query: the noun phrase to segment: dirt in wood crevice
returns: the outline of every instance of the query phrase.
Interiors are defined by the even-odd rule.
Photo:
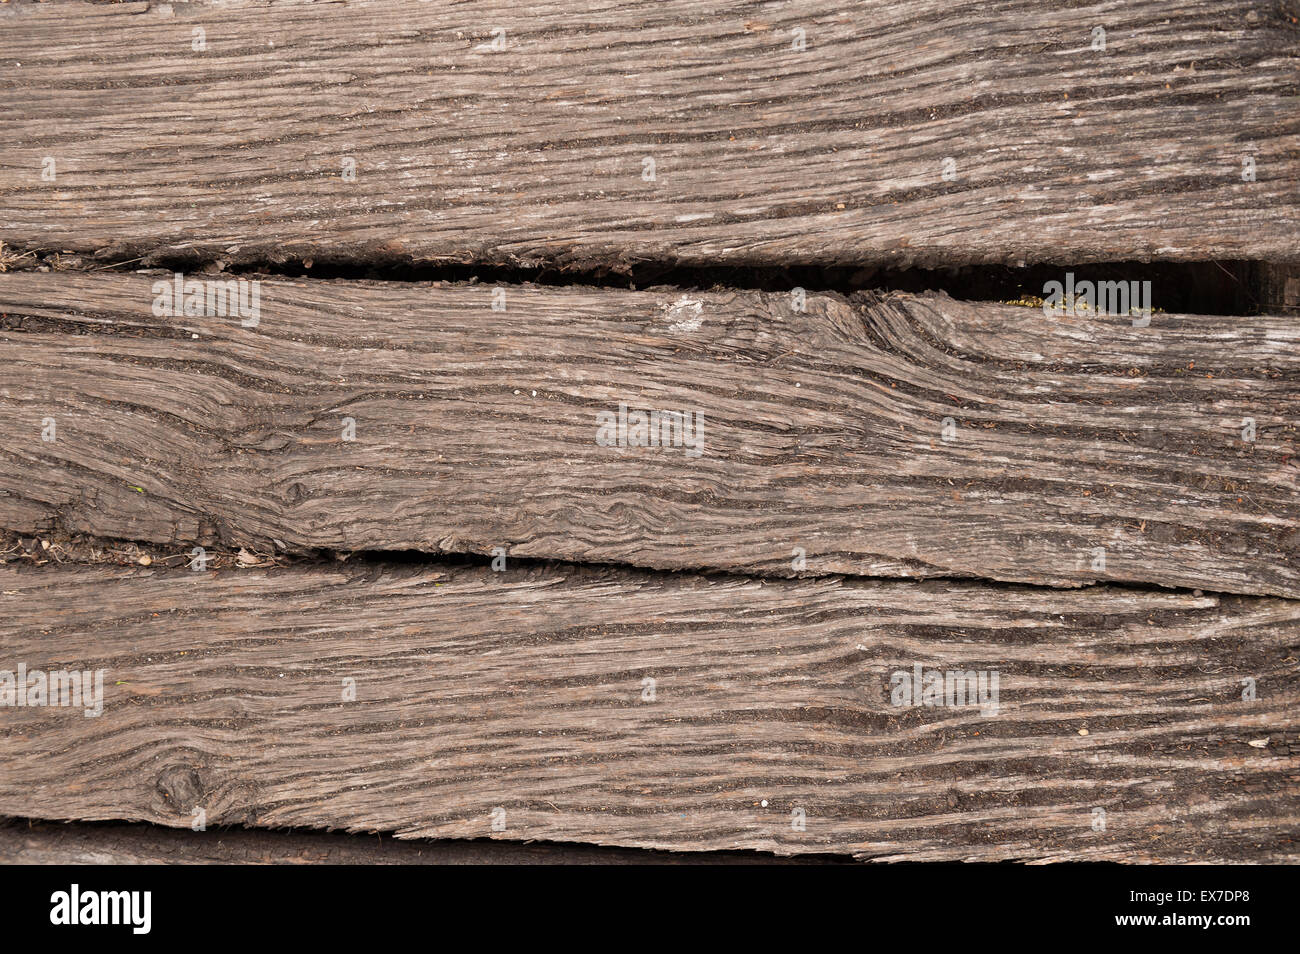
[[[234,262],[160,253],[124,260],[106,256],[70,253],[51,248],[23,249],[0,246],[0,271],[131,271],[143,268],[160,268],[192,274],[262,275],[275,277],[402,282],[457,282],[640,289],[669,286],[686,290],[732,289],[783,292],[799,287],[810,292],[848,293],[866,290],[915,292],[942,291],[957,299],[979,302],[1040,302],[1047,282],[1062,281],[1072,272],[1076,281],[1150,281],[1151,308],[1170,313],[1249,316],[1265,310],[1258,299],[1261,263],[1242,260],[1191,262],[1117,262],[1072,264],[1037,264],[1030,266],[976,265],[939,269],[897,269],[833,265],[796,264],[781,266],[695,266],[664,262],[620,263],[597,269],[418,262],[405,257],[343,254],[326,257]]]

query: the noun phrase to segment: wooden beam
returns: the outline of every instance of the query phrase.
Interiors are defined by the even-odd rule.
[[[234,3],[7,4],[0,8],[0,121],[9,144],[0,167],[0,242],[132,259],[158,252],[232,261],[345,258],[613,266],[647,260],[713,265],[872,264],[935,266],[986,263],[1239,259],[1300,260],[1300,117],[1295,96],[1297,25],[1280,4],[1255,0],[1138,0],[1118,6],[900,0],[856,12],[837,0],[625,3],[611,0],[528,9],[500,0]]]
[[[1257,263],[1255,270],[1256,278],[1255,282],[1260,310],[1271,313],[1294,316],[1300,315],[1300,263],[1292,264]]]
[[[1209,861],[1300,860],[1294,838],[1300,819],[1300,602],[1116,589],[1076,592],[977,584],[747,579],[552,566],[504,571],[340,564],[330,567],[212,572],[97,567],[0,569],[0,669],[103,671],[102,714],[50,707],[0,707],[0,814],[49,819],[144,820],[174,827],[237,825],[391,831],[402,837],[574,841],[635,847],[847,854],[874,859]],[[984,707],[948,695],[939,706],[895,704],[916,668],[984,673]]]
[[[1036,308],[958,302],[941,295],[809,295],[802,312],[786,294],[263,281],[256,327],[231,317],[155,317],[153,282],[169,287],[171,276],[18,273],[0,278],[0,527],[27,533],[61,530],[178,546],[477,552],[678,569],[713,568],[781,575],[818,574],[979,577],[1064,586],[1107,580],[1245,593],[1300,595],[1300,522],[1295,436],[1300,413],[1300,332],[1290,318],[1154,315],[1146,328],[1116,316],[1047,317]],[[697,415],[698,432],[672,431],[692,447],[606,446],[621,407]]]

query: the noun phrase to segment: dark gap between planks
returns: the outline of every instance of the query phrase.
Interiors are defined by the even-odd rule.
[[[1062,280],[1071,271],[1077,281],[1151,281],[1151,308],[1170,313],[1242,316],[1269,312],[1269,304],[1260,293],[1264,263],[1246,260],[1191,262],[1113,262],[1074,264],[1038,264],[1031,266],[983,265],[933,269],[894,269],[844,265],[724,266],[694,267],[665,262],[640,262],[587,270],[558,267],[527,267],[419,262],[402,257],[319,256],[313,259],[266,260],[233,262],[155,253],[121,263],[49,249],[16,250],[11,247],[0,249],[0,270],[131,271],[147,267],[188,273],[215,273],[337,280],[511,284],[637,289],[672,286],[686,290],[733,289],[784,292],[800,286],[810,292],[849,293],[866,290],[914,292],[941,291],[953,298],[974,302],[1005,302],[1041,299],[1046,282]]]
[[[645,576],[689,576],[780,581],[841,578],[849,582],[879,582],[922,586],[952,583],[975,584],[995,590],[1034,590],[1061,591],[1102,589],[1138,593],[1185,593],[1243,599],[1239,594],[1125,581],[1095,582],[1068,589],[1044,584],[1000,580],[979,576],[936,576],[920,579],[810,572],[779,576],[767,576],[711,567],[672,569],[596,561],[574,561],[508,555],[505,573],[567,566]],[[173,570],[192,569],[191,545],[170,549],[152,542],[53,532],[42,537],[0,529],[0,565],[29,566],[64,565],[87,566],[131,566]],[[375,550],[345,551],[322,549],[300,552],[269,553],[206,546],[206,570],[257,569],[294,566],[325,567],[339,563],[366,567],[376,573],[398,568],[433,568],[490,567],[496,557],[471,551]],[[239,553],[245,553],[247,562],[239,563]]]

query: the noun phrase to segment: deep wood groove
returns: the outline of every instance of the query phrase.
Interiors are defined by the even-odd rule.
[[[562,843],[518,843],[484,840],[396,840],[386,836],[360,838],[337,832],[271,831],[233,827],[214,828],[202,834],[142,824],[98,823],[51,823],[30,819],[0,819],[0,864],[48,865],[267,864],[293,865],[312,864],[584,864],[699,864],[720,865],[849,863],[852,858],[830,855],[804,855],[779,858],[768,853],[736,851],[670,852]]]

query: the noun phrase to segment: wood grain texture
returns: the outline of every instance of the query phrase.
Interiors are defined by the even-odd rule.
[[[0,163],[0,241],[131,258],[156,252],[240,261],[343,258],[607,266],[647,260],[703,264],[877,263],[892,266],[1218,258],[1300,260],[1300,112],[1296,79],[1300,33],[1292,4],[1260,0],[1142,0],[1121,4],[909,0],[849,9],[835,0],[542,3],[522,8],[499,0],[236,3],[6,4],[0,11],[0,125],[7,145]],[[1105,51],[1091,49],[1096,27],[1106,30]],[[1243,181],[1244,158],[1255,161],[1255,181]],[[356,161],[356,181],[341,178],[348,158]],[[643,180],[645,158],[655,160],[655,181]],[[47,156],[54,160],[54,180],[41,179]],[[496,29],[504,30],[504,50],[491,49]]]
[[[1295,435],[1300,412],[1300,331],[1291,319],[1158,315],[1143,329],[1117,317],[1046,318],[1040,309],[959,302],[941,295],[811,295],[800,313],[785,294],[508,287],[505,312],[492,311],[493,289],[480,286],[266,281],[257,328],[230,318],[153,316],[152,276],[19,273],[0,277],[0,527],[21,532],[69,531],[177,546],[476,552],[677,569],[710,568],[793,576],[795,548],[806,551],[805,574],[978,577],[1061,586],[1109,580],[1245,593],[1300,595],[1300,522]],[[701,456],[676,448],[599,446],[597,415],[620,405],[703,414]],[[41,439],[46,419],[56,421],[56,440]],[[1255,421],[1255,441],[1242,440],[1245,419]]]
[[[6,667],[104,669],[105,707],[97,719],[67,708],[0,708],[0,813],[50,819],[134,819],[187,828],[201,806],[209,823],[393,831],[404,837],[538,839],[659,848],[848,853],[864,859],[1296,861],[1300,824],[1300,603],[1286,600],[1105,589],[1089,592],[945,583],[820,580],[770,581],[555,566],[510,571],[346,565],[206,573],[113,568],[1,569],[0,647]],[[919,664],[928,669],[998,670],[998,709],[892,706],[891,673]],[[1244,678],[1256,680],[1257,699],[1242,701]],[[344,679],[356,679],[356,700],[343,702]],[[796,807],[806,813],[806,831],[791,827]],[[1096,807],[1105,810],[1105,831],[1092,827]],[[653,702],[643,699],[646,678],[656,680]],[[504,809],[504,832],[491,828],[497,808]]]

